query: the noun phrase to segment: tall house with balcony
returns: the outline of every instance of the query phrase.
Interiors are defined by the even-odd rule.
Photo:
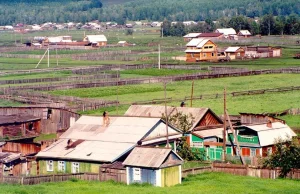
[[[208,61],[217,61],[217,46],[214,42],[209,39],[201,38],[195,38],[197,39],[193,39],[186,45],[187,49],[185,50],[186,56],[186,61],[189,62]]]

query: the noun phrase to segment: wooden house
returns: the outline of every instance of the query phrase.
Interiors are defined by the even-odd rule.
[[[284,141],[288,141],[291,138],[297,136],[291,128],[285,124],[281,122],[270,122],[262,124],[253,124],[243,125],[236,127],[234,132],[236,133],[237,141],[239,142],[241,149],[241,153],[238,153],[236,149],[236,145],[235,141],[234,136],[231,131],[228,131],[228,140],[226,143],[228,152],[226,153],[233,156],[236,155],[241,155],[245,157],[254,157],[258,156],[265,157],[274,152],[274,146],[279,138]]]
[[[242,59],[245,57],[245,52],[244,48],[240,47],[229,47],[224,51],[226,56],[227,57],[231,59],[229,60]]]
[[[87,42],[91,44],[92,46],[97,47],[105,47],[107,44],[107,39],[105,35],[88,35],[82,40],[85,42]]]
[[[253,35],[247,30],[240,30],[238,34],[237,35],[241,37],[247,38]]]
[[[39,129],[41,133],[45,134],[56,133],[57,131],[66,130],[80,117],[80,114],[64,109],[60,108],[42,107],[0,107],[0,117],[4,116],[4,117],[12,115],[33,115],[33,117],[40,120],[39,123]]]
[[[217,33],[211,32],[213,33],[202,33],[196,38],[207,38],[211,40],[217,40],[222,39],[224,38],[224,34],[222,33]]]
[[[211,109],[207,108],[201,108],[179,107],[175,107],[167,106],[167,114],[171,116],[179,112],[180,112],[187,115],[191,115],[194,117],[193,124],[189,131],[191,131],[195,128],[197,127],[210,126],[218,125],[223,123],[222,121]],[[165,108],[164,106],[142,105],[131,105],[125,114],[126,116],[145,117],[151,117],[160,118],[164,116],[165,114]]]
[[[119,46],[126,47],[124,46],[129,46],[130,44],[126,41],[120,41],[116,44]]]
[[[39,173],[42,174],[48,174],[62,172],[68,173],[85,172],[93,172],[98,173],[100,165],[106,163],[111,164],[117,161],[123,161],[133,148],[139,145],[145,145],[162,146],[166,145],[166,124],[159,118],[118,117],[106,117],[82,116],[78,121],[59,137],[59,139],[48,147],[37,154]],[[169,140],[174,149],[176,149],[176,140],[182,136],[182,132],[171,126],[168,127]]]
[[[185,34],[187,35],[183,36],[185,42],[188,42],[195,38],[199,38],[199,35],[201,35],[201,33],[188,33],[190,34]]]
[[[186,56],[186,61],[189,62],[208,61],[216,61],[218,60],[218,56],[217,55],[218,53],[217,49],[217,45],[212,41],[208,39],[196,38],[197,39],[193,39],[186,45],[187,49],[185,50]]]
[[[7,140],[16,138],[29,137],[33,137],[38,136],[41,132],[41,118],[36,117],[34,116],[22,114],[17,114],[19,115],[4,115],[0,116],[0,137],[3,139]]]
[[[126,166],[127,182],[128,185],[134,183],[147,183],[151,184],[155,186],[162,187],[172,186],[177,184],[181,184],[181,167],[183,160],[174,152],[171,149],[165,148],[135,147],[123,163]]]
[[[225,38],[229,38],[237,35],[236,31],[232,28],[219,28],[221,29],[217,29],[216,28],[215,33],[221,33],[223,34]]]

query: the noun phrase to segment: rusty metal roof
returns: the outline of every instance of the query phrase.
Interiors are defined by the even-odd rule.
[[[35,121],[41,120],[42,119],[35,116],[24,114],[19,114],[17,115],[6,115],[0,116],[0,125],[8,124],[12,124],[23,123]]]
[[[210,129],[204,130],[194,131],[193,134],[202,138],[213,137],[215,136],[216,137],[223,139],[223,130],[225,129],[221,128],[216,128],[214,129]]]
[[[131,105],[124,115],[128,116],[145,117],[157,117],[161,118],[163,116],[161,115],[165,115],[165,107],[163,106],[142,105]],[[172,114],[176,114],[177,112],[181,112],[184,114],[191,114],[194,118],[194,123],[191,129],[193,129],[201,120],[209,110],[212,111],[208,108],[200,108],[180,107],[172,107],[168,106],[167,109],[167,114],[172,115]]]
[[[144,147],[137,147],[133,149],[133,150],[126,159],[123,163],[123,165],[128,166],[144,167],[155,168],[159,168],[164,162],[168,157],[170,153],[176,155],[177,160],[174,161],[182,161],[182,159],[174,152],[170,149],[168,148],[164,148]],[[178,162],[173,162],[174,164],[178,164]]]

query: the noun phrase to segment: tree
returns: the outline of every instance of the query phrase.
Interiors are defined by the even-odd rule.
[[[275,25],[275,21],[273,15],[269,14],[264,16],[263,16],[262,20],[260,24],[261,34],[266,35],[271,35]]]
[[[275,152],[268,157],[262,164],[266,167],[274,168],[278,167],[281,168],[280,173],[280,177],[286,177],[288,173],[292,171],[292,169],[300,169],[300,146],[298,141],[297,138],[296,138],[289,142],[286,142],[280,139],[277,142],[275,146]]]

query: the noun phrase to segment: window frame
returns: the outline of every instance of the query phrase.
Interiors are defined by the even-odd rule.
[[[142,171],[141,173],[141,168],[133,168],[133,180],[136,181],[141,181],[141,175]]]
[[[46,166],[47,172],[53,172],[54,170],[54,161],[52,160],[47,160],[46,162]]]
[[[66,162],[64,161],[58,161],[58,171],[61,172],[65,172],[66,170]]]
[[[72,173],[80,173],[80,163],[78,162],[72,162]]]

